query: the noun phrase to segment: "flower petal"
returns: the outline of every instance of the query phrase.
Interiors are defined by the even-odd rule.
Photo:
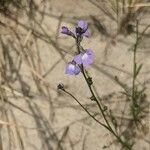
[[[71,36],[75,37],[74,36],[74,32],[73,34],[66,26],[62,26],[61,31],[61,33]]]
[[[66,34],[70,33],[69,32],[69,29],[67,27],[63,26],[61,28],[61,33]]]
[[[73,60],[78,64],[81,65],[82,63],[82,54],[79,54],[75,56]]]
[[[85,33],[83,33],[83,37],[84,36],[88,38],[92,35],[90,33],[87,29]]]
[[[88,28],[88,25],[86,21],[85,21],[82,20],[78,21],[78,27],[80,27],[85,33]]]
[[[81,70],[80,70],[79,66],[76,66],[74,71],[74,75],[78,75],[79,74]]]
[[[91,49],[87,49],[83,55],[82,56],[82,62],[84,66],[87,66],[93,63],[94,58],[94,54],[92,50]]]
[[[83,64],[83,66],[87,66],[93,63],[94,57],[94,52],[90,49],[86,49],[85,51],[80,53],[81,54],[76,55],[73,60],[79,65]]]
[[[66,66],[66,74],[75,75],[79,74],[80,73],[80,69],[79,66],[78,66],[75,64],[71,62],[69,62]]]

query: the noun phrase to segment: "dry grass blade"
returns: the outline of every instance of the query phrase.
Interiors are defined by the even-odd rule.
[[[14,127],[21,128],[29,130],[44,130],[42,128],[38,128],[34,127],[30,128],[32,127],[26,127],[22,125],[18,125],[18,124],[12,122],[12,123],[1,120],[0,121],[0,125],[5,126],[9,126]]]
[[[134,7],[139,7],[137,8],[144,7],[150,7],[150,3],[139,3],[132,5],[122,6],[126,8],[127,7],[133,8]]]

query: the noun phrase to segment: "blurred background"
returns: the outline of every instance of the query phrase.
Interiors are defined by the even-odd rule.
[[[84,20],[88,22],[91,37],[83,40],[82,44],[84,48],[91,48],[95,54],[94,64],[88,68],[88,72],[93,79],[94,85],[98,95],[103,99],[103,103],[113,111],[113,115],[121,122],[121,128],[124,132],[124,139],[132,139],[135,143],[133,150],[150,150],[149,120],[150,74],[150,0],[53,0],[0,0],[0,150],[100,150],[104,149],[113,150],[120,150],[121,148],[112,135],[88,116],[74,100],[63,92],[57,90],[57,85],[62,82],[66,89],[76,96],[80,102],[102,122],[103,120],[95,103],[90,100],[90,92],[82,76],[83,75],[73,76],[65,74],[65,66],[72,58],[76,51],[76,47],[74,39],[59,33],[62,26],[67,26],[71,29],[75,26],[78,20]],[[133,74],[133,47],[136,41],[136,27],[138,19],[138,32],[140,39],[137,50],[137,63],[143,65],[137,79],[137,85],[140,87],[145,87],[144,107],[146,106],[146,115],[142,121],[142,126],[135,130],[131,123],[131,116],[125,113],[128,103],[126,95],[122,94],[124,90],[129,91],[131,90]],[[145,102],[145,96],[148,101]]]

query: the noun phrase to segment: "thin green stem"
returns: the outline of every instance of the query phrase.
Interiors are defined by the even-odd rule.
[[[117,132],[116,134],[114,130],[113,130],[106,117],[103,109],[96,97],[93,91],[91,86],[88,82],[88,80],[85,74],[84,69],[82,66],[82,70],[81,70],[84,77],[88,86],[90,91],[92,95],[92,96],[97,104],[97,105],[99,108],[105,121],[107,125],[108,126],[105,125],[104,127],[110,131],[118,140],[121,144],[130,150],[131,150],[131,148],[128,144],[123,141],[122,141],[121,137],[117,135]]]
[[[129,150],[131,150],[131,147],[121,139],[121,137],[116,134],[118,133],[115,133],[115,132],[112,128],[110,124],[105,115],[104,110],[98,100],[94,93],[91,85],[88,80],[88,79],[84,70],[84,66],[82,65],[80,66],[81,70],[81,71],[85,80],[92,95],[92,97],[95,101],[97,104],[97,105],[99,108],[105,121],[107,125],[104,126],[103,124],[103,126],[113,134],[121,144]],[[78,37],[76,41],[77,47],[78,52],[80,52],[80,41],[78,39]]]
[[[84,106],[80,103],[76,97],[69,92],[64,89],[60,89],[63,91],[67,94],[71,96],[84,110],[88,115],[98,123],[109,130],[109,128],[104,124],[95,118]]]
[[[136,56],[136,55],[138,43],[139,38],[138,37],[138,22],[137,20],[136,31],[136,40],[133,51],[133,74],[132,89],[132,98],[133,108],[132,109],[133,113],[133,117],[135,121],[137,120],[135,110],[136,105],[137,107],[136,96],[136,88],[135,90],[136,85],[135,84],[137,74],[136,76],[137,69]]]
[[[64,89],[60,89],[63,91],[67,94],[71,96],[75,101],[76,99],[76,101],[85,111],[89,116],[99,124],[104,127],[112,133],[113,133],[113,134],[118,140],[121,144],[129,150],[131,150],[131,148],[127,143],[123,142],[121,138],[111,129],[113,128],[110,128],[106,125],[101,122],[97,119],[83,106],[78,100],[78,99],[69,92]]]

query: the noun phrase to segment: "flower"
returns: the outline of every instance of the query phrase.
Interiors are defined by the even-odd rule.
[[[74,75],[78,75],[80,72],[81,71],[79,67],[76,63],[75,61],[71,61],[73,62],[69,62],[66,66],[66,74]]]
[[[90,36],[90,34],[88,30],[88,25],[86,21],[81,20],[77,22],[79,23],[78,24],[76,28],[76,34],[79,35],[77,34],[88,37]]]
[[[74,33],[70,31],[67,27],[63,26],[62,25],[61,32],[62,33],[70,36],[74,36]]]
[[[86,21],[81,20],[79,21],[78,22],[78,27],[80,27],[84,33],[85,32],[86,32],[88,28],[88,25]]]
[[[88,25],[86,21],[81,20],[79,21],[78,21],[77,25],[74,29],[70,30],[65,26],[62,26],[61,31],[61,33],[71,36],[75,38],[78,36],[82,36],[89,37],[90,35],[89,31],[88,30]]]
[[[75,60],[76,64],[80,65],[83,64],[83,66],[87,66],[92,64],[94,59],[94,52],[90,49],[86,49],[84,50],[79,54],[74,57],[74,62]]]

